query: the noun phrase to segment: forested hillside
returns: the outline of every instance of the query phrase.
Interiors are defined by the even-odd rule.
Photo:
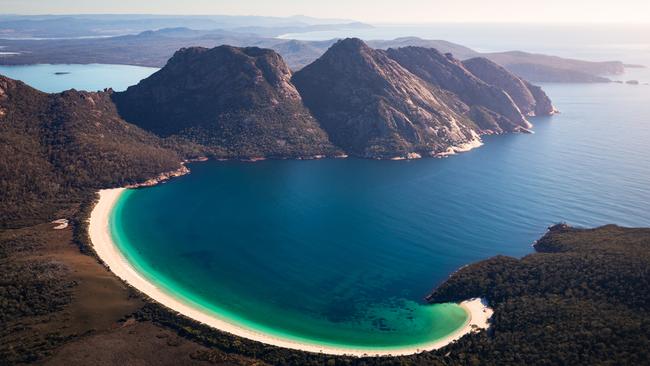
[[[108,92],[97,93],[69,91],[58,94],[44,94],[20,82],[0,76],[0,211],[2,215],[0,227],[15,226],[46,220],[72,202],[78,201],[83,192],[109,186],[119,186],[145,180],[167,171],[178,169],[184,157],[200,154],[200,149],[191,144],[166,141],[125,122],[119,118]]]
[[[489,330],[467,336],[440,350],[402,357],[356,358],[312,354],[273,347],[228,335],[179,316],[155,304],[148,304],[136,314],[141,321],[151,321],[171,328],[188,338],[225,351],[254,357],[274,365],[551,365],[646,365],[650,359],[650,252],[650,229],[631,229],[610,225],[594,229],[578,229],[556,224],[536,243],[537,252],[521,259],[499,256],[464,267],[437,288],[427,299],[432,302],[460,301],[482,296],[494,310]]]

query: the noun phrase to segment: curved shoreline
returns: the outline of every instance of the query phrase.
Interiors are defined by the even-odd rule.
[[[423,345],[390,349],[339,348],[332,346],[310,344],[272,336],[233,324],[186,303],[174,297],[145,278],[135,270],[117,247],[113,241],[110,229],[110,215],[112,210],[125,188],[99,190],[99,200],[93,209],[90,217],[88,231],[92,245],[98,256],[111,271],[128,284],[163,305],[192,319],[222,331],[245,338],[276,346],[310,352],[337,355],[366,356],[395,356],[406,355],[438,349],[477,329],[487,329],[488,321],[493,312],[482,299],[473,299],[461,302],[460,306],[467,312],[468,318],[464,326],[445,337]]]

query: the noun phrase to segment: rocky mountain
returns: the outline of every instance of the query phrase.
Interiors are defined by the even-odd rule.
[[[444,54],[432,48],[412,47],[405,47],[396,49],[387,49],[386,54],[408,70],[427,82],[453,93],[469,107],[468,117],[473,119],[479,126],[484,133],[497,133],[517,131],[523,128],[527,129],[533,126],[525,119],[518,107],[509,95],[501,88],[487,83],[475,76],[464,67],[460,60],[455,59],[450,53]]]
[[[212,49],[190,48],[179,50],[163,69],[122,93],[68,91],[56,94],[42,93],[18,81],[0,76],[0,178],[0,200],[6,220],[27,220],[35,215],[46,216],[57,210],[57,197],[93,188],[132,184],[156,177],[162,172],[177,170],[184,159],[206,155],[219,158],[298,158],[344,154],[375,158],[407,158],[442,155],[477,145],[481,134],[516,131],[529,127],[523,114],[549,114],[553,107],[543,91],[486,60],[470,60],[465,63],[431,49],[411,47],[386,51],[373,49],[357,38],[336,42],[320,59],[293,75],[280,55],[271,50],[223,46]]]
[[[507,92],[523,114],[527,116],[544,115],[548,115],[552,114],[556,111],[550,99],[540,87],[533,85],[488,59],[480,57],[463,61],[462,65],[474,75],[487,83],[495,86]]]
[[[350,153],[358,156],[383,158],[404,157],[413,154],[430,156],[445,151],[449,148],[477,140],[476,128],[471,120],[450,105],[456,102],[452,95],[429,85],[389,57],[382,51],[374,50],[358,39],[346,39],[336,43],[320,58],[296,73],[292,80],[300,92],[306,104],[330,136],[333,143]]]
[[[33,217],[46,217],[58,209],[63,196],[69,197],[88,187],[96,188],[129,184],[143,181],[164,172],[178,169],[183,158],[174,145],[120,119],[107,92],[91,93],[72,90],[57,94],[45,94],[19,82],[0,75],[0,209],[3,214],[0,227],[9,221],[28,220]]]
[[[41,178],[40,183],[55,182],[66,187],[128,183],[149,178],[178,164],[183,158],[204,154],[219,158],[299,158],[347,154],[376,158],[399,158],[442,155],[478,144],[480,134],[523,131],[531,126],[523,115],[548,114],[553,111],[550,101],[543,91],[487,60],[474,59],[464,62],[430,48],[408,47],[384,51],[372,49],[360,39],[346,39],[336,43],[323,56],[294,75],[279,54],[269,49],[222,46],[211,49],[197,47],[180,49],[161,70],[124,92],[116,93],[109,91],[94,93],[71,91],[58,94],[44,94],[10,79],[3,78],[1,118],[11,122],[2,126],[6,160],[4,169],[8,171],[12,161],[30,160],[42,172],[31,177],[16,170],[15,187],[5,187],[7,192],[16,191],[22,185],[37,184],[24,180],[50,176],[55,171],[67,182]]]
[[[181,136],[211,148],[214,155],[221,157],[299,157],[336,154],[336,150],[330,143],[327,135],[304,106],[300,95],[291,82],[292,72],[277,52],[268,49],[221,46],[211,49],[197,47],[182,49],[174,55],[163,69],[124,92],[114,94],[113,98],[121,115],[128,121],[161,136]]]
[[[531,126],[515,101],[501,84],[510,87],[508,81],[497,85],[481,79],[468,70],[460,60],[431,48],[416,47],[382,50],[375,50],[359,39],[346,39],[336,43],[321,58],[297,72],[292,79],[310,110],[330,136],[332,142],[350,154],[376,158],[443,155],[450,149],[462,149],[475,142],[480,134],[526,131]],[[521,106],[526,108],[526,114],[550,114],[552,110],[547,111],[543,92],[499,67],[507,78],[519,81],[528,98]],[[541,102],[537,108],[537,97]]]

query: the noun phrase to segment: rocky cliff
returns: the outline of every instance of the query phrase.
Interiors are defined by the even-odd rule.
[[[522,114],[520,110],[510,97],[502,88],[485,82],[474,75],[465,68],[461,61],[456,59],[450,54],[443,54],[432,48],[408,47],[394,49],[387,49],[386,54],[417,76],[430,83],[453,93],[462,101],[470,107],[468,114],[479,126],[484,133],[497,133],[517,131],[533,127]]]
[[[477,77],[487,83],[500,88],[507,92],[523,113],[528,116],[550,115],[554,113],[555,109],[552,104],[549,97],[537,86],[533,85],[495,63],[485,58],[478,57],[463,61],[464,67]]]
[[[299,157],[319,155],[333,155],[336,151],[330,143],[326,134],[303,105],[301,97],[291,82],[291,70],[275,51],[252,47],[248,48],[221,46],[211,49],[195,47],[179,50],[160,71],[124,92],[115,94],[113,98],[121,115],[128,121],[162,136],[181,136],[211,148],[214,154],[221,157],[249,158],[258,157]]]
[[[453,146],[476,140],[476,128],[471,120],[450,105],[459,102],[450,94],[433,87],[411,73],[382,51],[372,49],[359,39],[346,39],[336,43],[320,58],[295,74],[292,80],[300,92],[306,104],[330,136],[332,142],[352,154],[365,157],[388,158],[420,155],[425,156],[435,155]]]

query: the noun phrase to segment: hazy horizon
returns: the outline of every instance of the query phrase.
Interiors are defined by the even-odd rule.
[[[620,0],[616,2],[600,0],[589,1],[585,0],[548,0],[531,12],[531,1],[513,0],[494,0],[488,3],[481,0],[467,0],[452,4],[437,0],[403,0],[399,2],[383,0],[374,1],[362,0],[352,3],[341,0],[332,0],[326,4],[292,0],[279,0],[272,2],[257,0],[241,1],[235,4],[208,0],[191,0],[181,3],[170,0],[135,0],[131,1],[119,0],[106,4],[76,0],[0,0],[4,15],[82,15],[86,14],[143,15],[218,15],[286,17],[300,15],[318,18],[329,18],[346,19],[379,24],[474,23],[607,23],[650,24],[650,2],[645,0]]]

